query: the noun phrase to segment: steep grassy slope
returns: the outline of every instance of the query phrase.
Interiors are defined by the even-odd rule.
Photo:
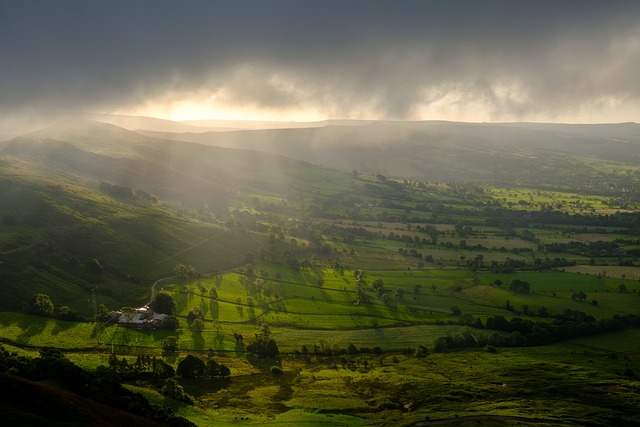
[[[115,126],[85,120],[65,122],[47,129],[10,141],[2,153],[6,155],[20,156],[35,160],[69,173],[82,176],[94,181],[102,181],[144,190],[157,196],[171,200],[177,200],[194,207],[225,205],[233,198],[238,187],[251,182],[257,176],[264,181],[275,180],[281,182],[286,170],[298,166],[298,162],[281,156],[242,150],[235,150],[150,138]]]
[[[251,252],[267,238],[264,234],[228,228],[214,216],[226,217],[231,207],[240,205],[247,194],[287,194],[295,181],[286,175],[296,173],[304,165],[286,158],[258,153],[151,139],[114,126],[85,121],[66,123],[35,134],[10,141],[0,155],[0,192],[3,202],[0,206],[0,274],[2,278],[3,296],[0,305],[3,309],[24,309],[34,293],[49,293],[56,305],[68,305],[77,312],[86,313],[91,309],[87,299],[97,286],[98,302],[111,306],[132,305],[147,302],[151,280],[171,274],[175,263],[191,264],[201,272],[240,266],[246,253]],[[84,265],[87,258],[96,258],[104,269],[103,273],[91,271]]]
[[[2,259],[0,270],[3,297],[0,302],[3,309],[22,309],[34,293],[48,293],[57,305],[68,305],[75,311],[86,314],[90,309],[87,299],[95,287],[99,302],[111,307],[144,303],[149,296],[149,280],[172,274],[175,263],[191,264],[202,271],[211,270],[241,263],[245,253],[255,247],[255,238],[248,234],[228,233],[224,226],[203,223],[179,216],[161,205],[151,206],[143,202],[116,199],[101,192],[88,183],[74,183],[67,179],[38,175],[7,176],[3,174],[0,180],[0,192],[5,201],[0,208],[0,252]],[[103,273],[88,268],[84,262],[89,258],[96,258],[104,269]],[[3,173],[11,171],[0,168]]]

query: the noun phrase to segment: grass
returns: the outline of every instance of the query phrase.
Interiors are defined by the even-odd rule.
[[[351,278],[332,270],[304,271],[281,278],[279,291],[321,295],[327,300],[315,301],[309,297],[285,300],[287,312],[268,311],[267,316],[292,316],[280,326],[275,320],[270,329],[282,352],[298,351],[304,343],[309,349],[341,347],[353,342],[358,348],[378,346],[396,353],[379,356],[349,355],[341,357],[288,357],[265,363],[234,357],[245,354],[235,344],[231,332],[240,332],[248,338],[258,331],[257,325],[224,321],[220,333],[214,330],[209,315],[205,332],[197,333],[188,330],[184,322],[180,331],[140,332],[111,325],[102,336],[105,350],[111,342],[120,353],[125,347],[132,358],[138,351],[160,356],[159,345],[168,334],[178,335],[181,354],[196,352],[203,358],[210,348],[216,351],[216,358],[232,368],[232,380],[227,384],[184,383],[184,387],[197,399],[197,407],[192,407],[167,400],[147,385],[130,385],[131,389],[144,393],[152,402],[166,404],[199,425],[217,425],[304,426],[413,425],[425,419],[464,423],[466,416],[475,425],[506,425],[513,416],[526,426],[526,420],[544,420],[550,425],[566,422],[582,423],[587,417],[592,425],[605,426],[615,421],[632,425],[638,414],[634,403],[640,386],[638,382],[622,374],[625,369],[640,371],[637,343],[639,331],[632,330],[578,339],[571,342],[542,347],[501,349],[495,354],[474,350],[430,355],[423,359],[401,355],[405,349],[423,345],[430,347],[438,336],[457,333],[459,326],[430,324],[401,327],[372,327],[364,323],[412,308],[419,319],[441,318],[442,314],[427,315],[426,308],[447,310],[454,301],[463,311],[482,316],[506,312],[494,305],[510,293],[506,290],[472,283],[467,272],[456,270],[369,270],[366,275],[367,282],[382,278],[386,286],[410,288],[416,283],[424,284],[419,296],[407,295],[406,301],[394,308],[377,303],[370,307],[355,307],[349,302],[353,293],[339,288]],[[23,345],[45,346],[53,345],[75,351],[67,352],[72,361],[90,368],[106,363],[106,354],[82,348],[95,342],[90,324],[72,323],[12,313],[0,313],[1,337]],[[561,288],[572,282],[570,276],[583,281],[581,285],[614,286],[605,280],[604,285],[585,275],[565,273],[526,273],[518,277],[537,282],[543,278]],[[208,298],[186,293],[182,290],[194,288],[198,282],[168,284],[166,288],[177,294],[180,314],[193,304],[210,303]],[[204,287],[218,286],[220,292],[232,297],[246,292],[235,273],[226,273],[219,283],[214,278],[200,279]],[[552,301],[570,302],[570,298],[561,291],[555,298],[547,293],[555,287],[549,285],[547,290],[528,296],[511,296],[513,303],[545,304],[553,311]],[[363,329],[345,329],[339,313],[356,309],[370,316],[356,316]],[[632,298],[636,295],[600,292],[601,306],[592,310],[603,309],[608,300]],[[269,363],[280,363],[285,373],[278,378],[268,374]],[[218,301],[233,314],[238,304]],[[313,284],[319,274],[326,279],[323,288]],[[165,359],[175,366],[181,356]],[[611,357],[612,352],[625,353],[628,357]],[[481,283],[494,277],[479,275]],[[595,398],[599,403],[595,411],[591,403]],[[217,311],[223,320],[225,308]],[[291,314],[294,308],[302,314]],[[316,330],[319,323],[325,330]]]
[[[0,337],[22,347],[57,347],[63,349],[90,349],[98,345],[93,324],[87,323],[71,322],[9,312],[0,312]]]
[[[636,329],[629,329],[603,335],[600,335],[580,338],[571,340],[571,343],[595,349],[621,353],[633,353],[637,354],[640,350],[640,330]]]
[[[33,293],[48,293],[58,309],[64,304],[83,316],[92,317],[90,297],[94,289],[98,301],[111,309],[147,303],[151,282],[171,275],[175,264],[193,265],[200,272],[220,270],[220,275],[192,280],[166,280],[160,284],[176,298],[180,328],[176,331],[141,331],[109,325],[99,337],[93,325],[4,312],[0,314],[0,337],[11,351],[36,355],[40,346],[62,347],[73,361],[90,368],[100,365],[111,350],[132,359],[138,352],[162,357],[161,343],[169,334],[178,337],[179,354],[165,357],[174,367],[187,352],[206,357],[212,352],[233,369],[230,384],[182,382],[198,400],[197,408],[168,401],[157,393],[157,386],[131,386],[202,425],[359,425],[364,424],[413,425],[428,418],[463,425],[455,417],[494,416],[488,423],[508,424],[508,416],[597,425],[630,424],[638,418],[638,380],[622,372],[638,368],[638,331],[628,330],[547,347],[500,349],[495,354],[474,350],[430,355],[421,359],[404,355],[404,349],[432,345],[437,337],[458,332],[462,319],[533,312],[546,308],[552,316],[568,308],[587,312],[598,319],[638,312],[640,267],[620,267],[607,264],[639,262],[630,255],[620,259],[607,253],[594,260],[570,253],[545,254],[543,244],[631,239],[626,249],[637,248],[632,230],[581,225],[596,220],[591,214],[614,213],[616,198],[528,188],[491,188],[465,184],[423,183],[329,170],[256,152],[184,147],[170,158],[162,154],[156,143],[138,147],[132,163],[120,162],[122,172],[98,161],[93,166],[103,173],[92,181],[77,176],[74,169],[17,156],[1,160],[0,242],[2,293],[1,310],[27,311]],[[547,256],[575,260],[579,265],[560,271],[501,274],[468,271],[467,262],[482,254],[484,266],[511,258],[529,263]],[[98,190],[99,180],[119,180],[124,171],[139,188],[154,188],[167,198],[154,204],[117,200]],[[232,335],[241,333],[249,342],[265,320],[284,357],[264,363],[247,356]],[[606,174],[613,192],[622,178],[613,174],[628,167],[602,161],[581,159],[566,165],[554,188],[569,188],[566,179],[582,171],[582,165]],[[130,158],[134,144],[119,144],[109,136],[94,145],[97,134],[70,141],[108,156]],[[345,348],[349,345],[384,349],[384,355],[293,356],[302,347]],[[500,152],[474,148],[464,152],[474,160],[461,173],[478,173],[485,167],[494,168]],[[562,218],[561,224],[529,224],[525,215],[549,210],[582,216],[572,225],[571,217]],[[237,272],[247,262],[274,287],[270,294],[258,291],[255,280]],[[198,306],[206,318],[203,332],[190,331],[185,317]],[[534,293],[516,296],[507,289],[510,281],[516,278],[530,282]],[[366,297],[358,301],[354,269],[365,269]],[[95,256],[105,268],[105,275],[87,273],[83,260]],[[439,231],[437,246],[421,242],[432,237],[416,230],[427,225]],[[313,265],[298,271],[284,266],[292,259]],[[139,176],[140,170],[161,170],[162,180]],[[277,378],[269,373],[270,364],[279,364],[285,373]],[[457,223],[474,228],[466,238],[456,231]],[[370,286],[377,279],[383,280],[385,297]],[[515,184],[524,176],[516,169],[508,174]],[[578,290],[588,295],[582,303],[571,298]],[[354,231],[361,227],[376,236],[364,238]],[[386,239],[392,233],[410,238],[402,241]],[[415,256],[401,255],[400,250],[416,250]],[[490,285],[497,279],[503,280],[502,289]],[[533,182],[550,185],[536,175]],[[214,287],[219,300],[208,297]],[[516,312],[505,309],[507,299]],[[483,420],[468,418],[474,426]],[[463,316],[452,314],[455,305]],[[532,240],[521,239],[526,230]],[[622,283],[629,292],[618,292]]]
[[[540,210],[543,206],[548,205],[556,206],[562,211],[570,213],[575,213],[593,210],[598,213],[608,213],[610,209],[610,199],[606,197],[592,196],[585,197],[577,195],[573,193],[556,191],[543,191],[525,188],[489,188],[492,199],[499,201],[502,205],[515,209]]]
[[[578,265],[580,266],[564,267],[565,271],[569,272],[573,272],[595,276],[604,274],[611,279],[624,279],[636,281],[640,281],[640,267],[622,266],[613,266],[609,265],[605,266],[600,265],[596,266],[582,265]],[[620,282],[624,284],[629,282]]]

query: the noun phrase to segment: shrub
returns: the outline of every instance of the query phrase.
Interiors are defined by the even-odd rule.
[[[486,345],[483,350],[489,353],[497,353],[497,348],[491,345]]]
[[[180,384],[178,384],[176,380],[172,378],[168,378],[165,382],[161,390],[161,394],[167,397],[175,400],[184,402],[192,405],[194,404],[194,400],[189,394],[185,392]]]
[[[428,355],[428,351],[426,347],[421,345],[416,349],[415,354],[415,356],[418,358],[422,358],[427,356]]]
[[[278,376],[283,374],[283,371],[281,367],[275,365],[270,368],[270,373],[275,376]]]

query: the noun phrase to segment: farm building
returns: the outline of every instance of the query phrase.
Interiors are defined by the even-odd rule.
[[[160,327],[168,315],[153,312],[149,307],[145,306],[136,309],[134,315],[128,319],[126,314],[120,311],[110,313],[110,318],[117,319],[117,323],[122,326],[126,326],[141,329],[146,329]]]

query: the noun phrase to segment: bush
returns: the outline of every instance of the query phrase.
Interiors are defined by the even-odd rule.
[[[497,348],[491,345],[486,345],[483,350],[489,353],[497,353]]]
[[[283,374],[283,371],[281,367],[273,365],[270,369],[270,373],[275,376],[278,376]]]
[[[415,357],[419,358],[423,358],[427,356],[428,354],[428,350],[425,346],[419,345],[415,352]]]
[[[161,390],[161,394],[171,399],[184,402],[193,405],[195,400],[187,393],[185,393],[181,385],[177,383],[176,379],[170,378],[165,381],[165,382]]]
[[[178,340],[176,336],[169,336],[163,341],[162,346],[163,350],[166,351],[170,352],[174,352],[178,350]]]

